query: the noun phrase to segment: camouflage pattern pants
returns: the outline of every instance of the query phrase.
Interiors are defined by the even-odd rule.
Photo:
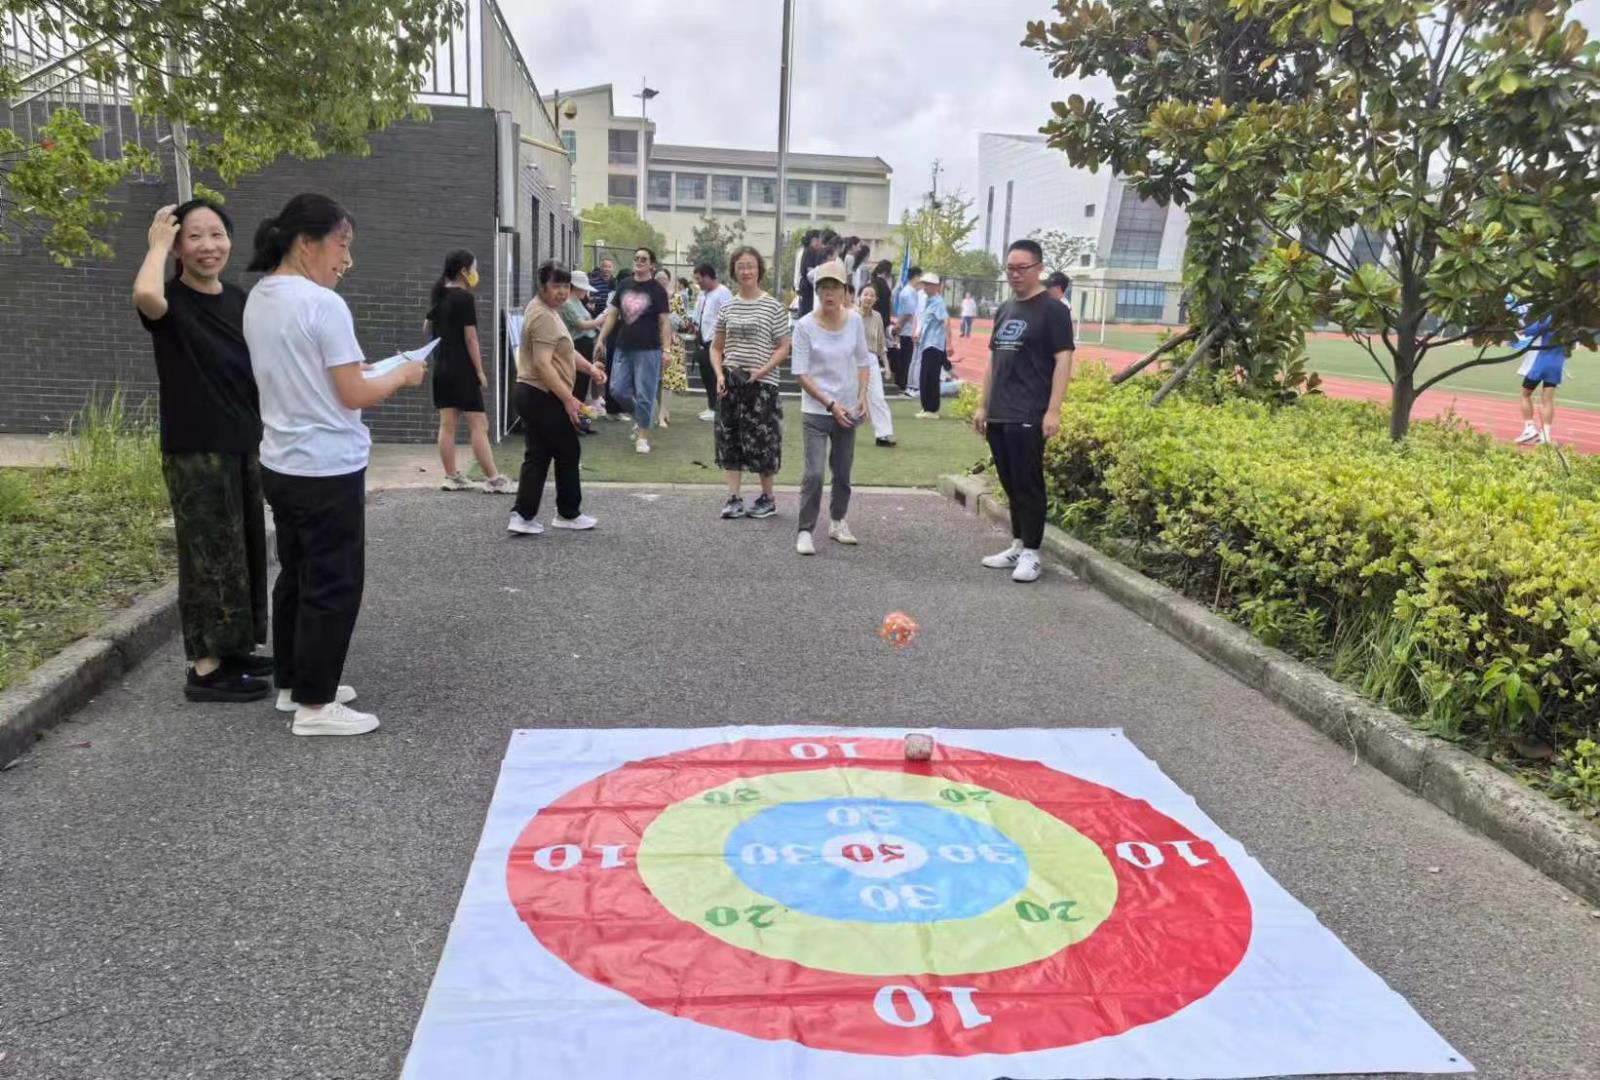
[[[163,471],[174,516],[179,568],[179,607],[186,655],[191,659],[246,656],[267,639],[268,604],[264,510],[259,462],[255,455],[216,453],[162,454]]]

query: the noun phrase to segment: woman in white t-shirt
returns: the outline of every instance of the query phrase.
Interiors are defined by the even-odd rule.
[[[427,370],[423,363],[409,363],[369,380],[349,308],[333,289],[352,266],[353,219],[340,205],[323,195],[303,194],[293,197],[278,216],[259,225],[249,270],[266,273],[252,289],[244,310],[243,328],[260,397],[263,431],[260,456],[264,493],[274,515],[280,571],[273,593],[272,624],[278,709],[294,714],[290,730],[297,735],[358,735],[377,728],[377,717],[347,707],[355,691],[338,683],[362,599],[364,580],[364,485],[371,438],[359,410],[378,405],[400,389],[421,385]]]
[[[830,507],[829,538],[849,546],[858,543],[845,521],[850,497],[856,425],[865,417],[874,358],[868,349],[862,316],[848,307],[845,294],[850,279],[842,262],[835,260],[818,267],[815,278],[817,307],[794,326],[791,368],[801,385],[804,450],[804,463],[796,551],[803,555],[815,555],[813,534],[819,516],[825,468],[831,463],[833,479]]]

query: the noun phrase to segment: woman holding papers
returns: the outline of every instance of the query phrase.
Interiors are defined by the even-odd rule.
[[[257,644],[267,641],[266,554],[259,450],[261,427],[257,393],[242,327],[245,291],[219,279],[230,257],[233,224],[221,207],[202,199],[160,209],[150,227],[148,252],[135,280],[133,298],[142,323],[152,336],[160,391],[160,436],[163,470],[173,511],[179,563],[179,609],[188,669],[184,691],[190,701],[255,701],[270,694],[271,658],[254,655]],[[171,256],[177,256],[177,273],[165,277]]]
[[[458,416],[466,416],[472,450],[487,479],[482,489],[493,494],[515,494],[515,483],[498,472],[489,445],[483,391],[488,384],[478,337],[475,291],[479,278],[473,253],[464,249],[447,254],[441,277],[433,287],[426,324],[429,334],[440,341],[435,352],[432,386],[433,403],[440,417],[437,445],[445,475],[442,486],[445,491],[475,490],[476,486],[457,470],[456,437]]]
[[[273,642],[279,709],[294,712],[290,730],[297,735],[359,735],[377,728],[377,717],[347,707],[355,691],[338,683],[362,600],[364,580],[364,481],[371,441],[359,410],[378,405],[402,388],[419,386],[427,374],[424,362],[406,363],[368,379],[349,308],[333,289],[352,266],[353,220],[343,208],[325,196],[304,193],[291,199],[280,214],[258,226],[250,271],[264,272],[245,304],[243,328],[259,393],[263,430],[260,453],[263,488],[274,515],[280,571],[273,593]]]
[[[516,503],[506,529],[515,535],[541,535],[545,528],[537,519],[545,483],[552,461],[555,467],[556,511],[552,528],[583,531],[595,528],[596,519],[581,513],[580,448],[578,433],[583,417],[583,405],[573,390],[576,375],[581,371],[602,387],[606,380],[605,370],[579,354],[560,312],[569,298],[572,275],[561,263],[551,260],[540,266],[537,277],[538,294],[525,310],[517,357],[516,410],[524,425],[526,447]]]

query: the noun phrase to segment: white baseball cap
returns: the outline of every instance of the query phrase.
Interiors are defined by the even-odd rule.
[[[587,273],[581,270],[573,270],[571,276],[571,288],[584,293],[588,293],[592,291],[592,287],[588,277]]]
[[[942,280],[938,274],[933,272],[925,272],[921,279],[922,284],[927,285],[942,285]]]

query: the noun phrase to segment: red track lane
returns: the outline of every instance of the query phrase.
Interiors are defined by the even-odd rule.
[[[1523,424],[1518,403],[1476,394],[1436,390],[1421,395],[1412,414],[1417,419],[1435,418],[1452,412],[1475,428],[1504,441],[1511,441],[1521,432]],[[1586,454],[1600,453],[1600,412],[1562,406],[1558,396],[1555,431],[1559,446]],[[953,361],[957,374],[966,381],[981,381],[988,368],[989,323],[975,323],[972,337],[956,340]],[[1370,401],[1386,406],[1390,394],[1386,384],[1327,376],[1321,386],[1326,394],[1339,398]],[[1077,359],[1100,361],[1118,371],[1141,358],[1140,354],[1094,345],[1082,345],[1076,352]]]

